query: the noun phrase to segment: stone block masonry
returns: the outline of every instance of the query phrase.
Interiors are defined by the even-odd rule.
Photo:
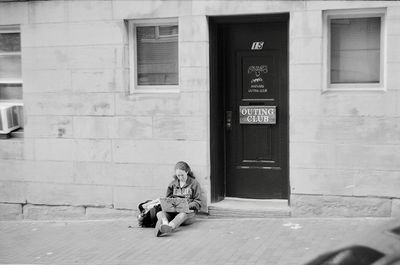
[[[291,217],[320,217],[324,218],[339,217],[400,217],[400,200],[393,198],[369,198],[334,196],[326,196],[292,195],[290,211]],[[32,220],[96,220],[126,218],[130,218],[134,221],[138,213],[136,206],[129,202],[133,200],[129,195],[130,193],[120,195],[116,198],[117,204],[106,207],[99,207],[80,205],[76,206],[68,205],[50,205],[19,203],[0,203],[0,220],[19,220],[23,219]],[[203,207],[202,211],[206,211],[206,207]],[[126,201],[124,197],[130,197]]]
[[[68,219],[83,219],[85,216],[85,208],[81,206],[50,206],[30,205],[28,204],[23,207],[23,215],[25,219],[42,220],[46,220],[51,219],[49,220]]]
[[[289,13],[289,46],[290,144],[290,180],[292,216],[389,216],[400,215],[399,167],[400,151],[400,107],[400,82],[397,74],[400,70],[400,54],[397,48],[400,42],[400,5],[395,1],[339,1],[331,2],[307,1],[195,1],[128,1],[118,0],[96,1],[66,1],[28,1],[0,2],[0,26],[18,25],[21,33],[21,60],[25,127],[23,139],[8,139],[0,142],[0,219],[101,219],[134,215],[137,202],[162,196],[171,179],[173,166],[178,160],[185,160],[191,165],[203,189],[204,204],[201,209],[206,211],[211,198],[210,155],[210,73],[209,16],[222,16],[282,13]],[[385,70],[385,91],[354,91],[321,93],[324,73],[323,41],[326,28],[322,20],[324,11],[331,9],[361,10],[381,7],[386,10],[385,27],[385,61],[382,66]],[[149,19],[156,21],[160,18],[176,18],[179,26],[179,93],[134,93],[129,63],[130,57],[127,20]]]
[[[0,220],[18,220],[23,218],[22,209],[22,204],[12,204],[0,203]]]
[[[59,205],[61,206],[53,205],[40,205],[26,204],[4,203],[0,203],[0,221],[9,220],[19,220],[23,219],[32,220],[98,220],[126,218],[130,218],[134,221],[136,221],[136,217],[138,213],[137,210],[121,209],[99,207],[77,206]]]
[[[400,217],[400,199],[393,199],[392,202],[392,216],[396,217]]]
[[[394,211],[394,206],[392,210],[392,205],[398,205],[398,201],[394,199],[386,198],[360,197],[331,196],[307,195],[291,195],[291,208],[293,216],[316,217],[387,217],[394,216],[398,210]]]

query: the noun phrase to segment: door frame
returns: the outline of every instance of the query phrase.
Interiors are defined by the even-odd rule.
[[[226,155],[225,145],[225,115],[224,111],[225,101],[225,91],[219,88],[225,88],[224,84],[226,75],[225,68],[221,66],[226,56],[220,43],[224,40],[223,29],[225,25],[260,22],[286,21],[289,28],[289,13],[277,13],[275,14],[251,15],[219,16],[212,16],[208,17],[209,31],[209,57],[210,79],[210,171],[211,193],[211,202],[217,202],[225,199],[226,189]],[[287,149],[287,173],[288,182],[287,193],[289,198],[290,191],[289,150],[289,133],[287,133],[288,140]],[[288,99],[289,97],[289,73],[287,68],[287,79]],[[287,129],[289,132],[289,119]],[[289,34],[289,29],[287,28],[287,34]],[[290,48],[286,47],[288,53]],[[289,47],[289,35],[288,37],[288,45]],[[289,112],[289,103],[287,107]],[[289,62],[287,66],[289,69]]]

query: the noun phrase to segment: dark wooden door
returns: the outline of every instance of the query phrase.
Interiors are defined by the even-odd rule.
[[[287,21],[254,21],[246,23],[231,23],[223,26],[222,48],[223,54],[221,59],[224,63],[223,77],[224,103],[225,167],[226,196],[231,197],[264,199],[269,198],[288,198],[288,69],[288,49],[288,26]],[[262,111],[272,109],[271,115],[263,115]],[[247,115],[240,122],[241,111]]]

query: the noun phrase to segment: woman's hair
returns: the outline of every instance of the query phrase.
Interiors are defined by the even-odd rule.
[[[178,161],[180,162],[177,162],[175,166],[175,170],[179,169],[184,171],[187,172],[187,175],[192,178],[196,178],[195,177],[190,167],[187,163],[183,161]],[[176,175],[173,176],[176,177]]]

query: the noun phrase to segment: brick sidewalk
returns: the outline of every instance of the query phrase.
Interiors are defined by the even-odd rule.
[[[182,227],[175,233],[159,238],[155,237],[151,228],[138,228],[135,220],[46,222],[28,221],[0,222],[0,264],[103,264],[107,265],[122,264],[258,264],[288,265],[301,264],[318,254],[334,247],[347,238],[351,238],[363,231],[389,220],[385,218],[357,218],[315,219],[311,218],[243,219],[208,219],[204,218],[189,226]]]

